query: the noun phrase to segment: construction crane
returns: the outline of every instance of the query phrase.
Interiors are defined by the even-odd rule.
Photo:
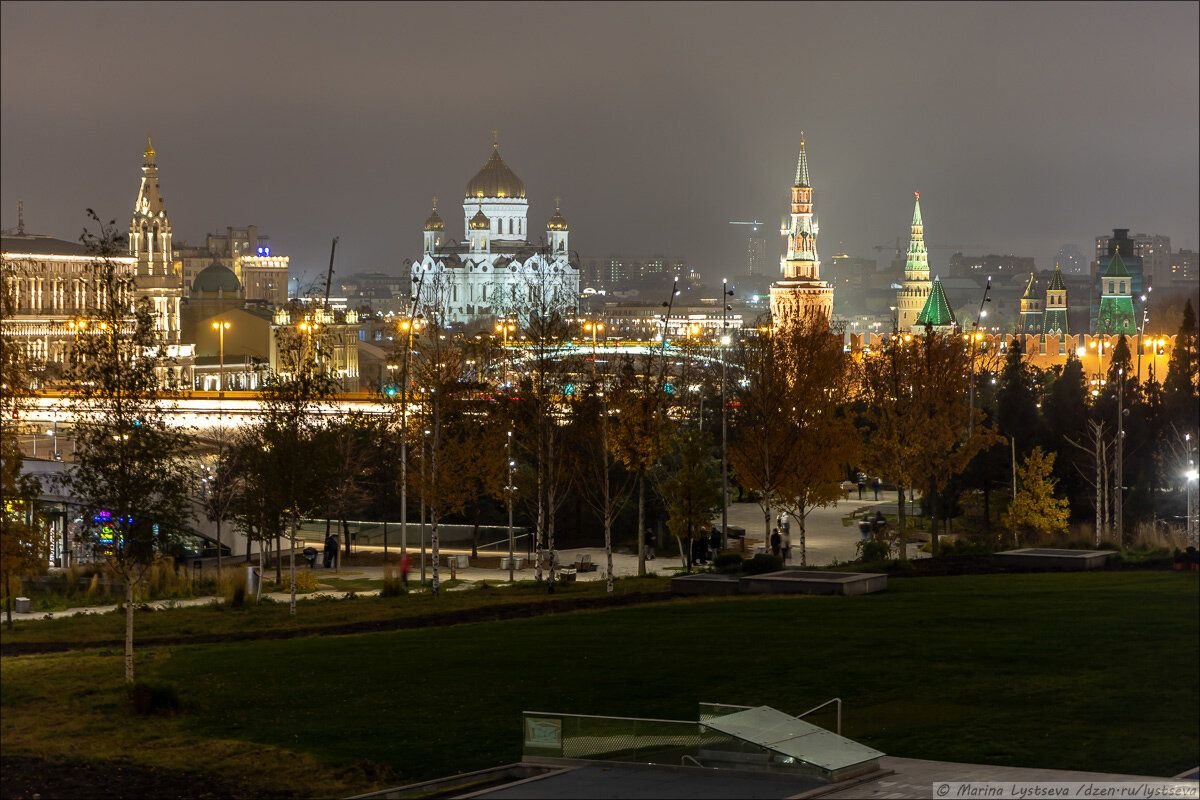
[[[332,276],[334,272],[334,257],[339,239],[336,235],[332,241],[329,265],[325,283],[324,302],[324,310],[329,311],[329,304]]]
[[[730,221],[729,225],[730,224],[735,225],[748,225],[752,226],[752,233],[757,231],[759,226],[765,223],[756,220],[754,221]]]

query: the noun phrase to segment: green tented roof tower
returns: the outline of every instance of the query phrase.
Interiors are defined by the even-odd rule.
[[[1060,265],[1056,262],[1055,269],[1051,282],[1047,288],[1041,333],[1046,336],[1051,334],[1066,337],[1069,333],[1067,291],[1062,275]]]
[[[930,294],[916,321],[916,325],[921,328],[931,326],[936,329],[947,329],[957,327],[957,321],[943,290],[939,277],[935,277]]]
[[[1020,332],[1029,335],[1037,335],[1042,332],[1043,322],[1043,316],[1042,301],[1037,292],[1037,285],[1035,273],[1031,272],[1027,281],[1026,286],[1020,301]]]
[[[1120,253],[1115,252],[1106,270],[1101,277],[1101,298],[1097,323],[1097,333],[1109,335],[1131,335],[1136,333],[1136,321],[1132,298],[1132,279],[1121,258]]]

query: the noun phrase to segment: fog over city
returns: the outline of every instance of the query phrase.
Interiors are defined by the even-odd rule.
[[[1197,5],[1068,4],[725,4],[695,5],[441,4],[421,6],[244,4],[144,5],[5,3],[2,14],[2,223],[11,229],[21,199],[28,231],[75,239],[89,207],[124,224],[133,201],[147,130],[152,133],[177,240],[192,242],[229,224],[256,224],[293,258],[293,273],[322,270],[334,234],[344,270],[399,271],[402,258],[417,256],[432,195],[441,198],[450,237],[462,236],[458,207],[465,184],[488,158],[494,128],[505,160],[527,185],[534,238],[560,195],[576,249],[586,258],[624,252],[681,255],[711,279],[743,270],[747,232],[729,221],[762,219],[770,236],[769,263],[783,250],[776,232],[787,203],[801,131],[806,133],[824,259],[839,251],[870,257],[908,232],[914,190],[920,190],[934,272],[953,249],[1031,255],[1046,269],[1060,244],[1074,243],[1088,255],[1094,237],[1119,226],[1169,235],[1175,247],[1196,247],[1198,237]]]

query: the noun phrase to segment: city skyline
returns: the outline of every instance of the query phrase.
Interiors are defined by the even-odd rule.
[[[910,192],[921,191],[930,227],[931,268],[937,272],[953,250],[1031,254],[1045,270],[1064,241],[1083,247],[1113,226],[1166,234],[1177,248],[1195,248],[1198,236],[1196,50],[1182,39],[1196,29],[1196,5],[1165,6],[1150,18],[1126,6],[892,7],[877,6],[702,7],[681,23],[669,8],[518,6],[487,22],[490,36],[519,35],[530,23],[545,36],[546,59],[503,54],[481,74],[477,65],[432,54],[425,39],[384,47],[396,24],[419,30],[484,15],[488,6],[292,8],[237,6],[240,25],[225,28],[232,6],[160,7],[4,5],[2,225],[15,227],[17,200],[24,200],[26,230],[71,239],[83,225],[86,206],[120,219],[129,211],[130,183],[148,127],[154,136],[177,239],[193,243],[228,224],[257,223],[293,261],[294,272],[321,268],[336,234],[341,268],[398,271],[420,244],[415,231],[435,194],[451,204],[487,156],[494,127],[513,171],[541,190],[531,199],[530,219],[548,219],[556,194],[575,225],[572,245],[588,258],[623,252],[684,253],[709,279],[745,273],[745,232],[729,220],[763,219],[769,275],[784,246],[773,225],[785,208],[800,130],[807,132],[825,251],[869,255],[907,233]],[[61,56],[35,72],[16,68],[34,58],[26,43],[42,41],[50,25],[62,40]],[[1044,54],[1040,63],[1006,58],[1001,30],[1026,35],[1021,52]],[[618,31],[631,34],[621,58],[595,45]],[[1151,46],[1155,59],[1109,59],[1106,53]],[[157,103],[111,102],[111,95],[135,91]],[[162,68],[142,74],[138,62],[158,59]],[[467,85],[469,112],[453,97]],[[63,124],[82,113],[89,125]],[[677,24],[684,35],[657,36]]]

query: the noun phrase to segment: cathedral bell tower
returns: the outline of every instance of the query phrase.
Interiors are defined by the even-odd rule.
[[[555,198],[556,209],[554,214],[547,223],[547,240],[552,256],[561,254],[565,256],[569,253],[568,246],[569,227],[567,222],[561,213],[559,198]]]
[[[171,225],[160,193],[155,150],[148,135],[143,155],[142,176],[130,224],[129,254],[137,260],[135,282],[137,299],[149,299],[157,328],[163,333],[167,345],[179,344],[180,339],[180,309],[182,293],[181,279],[174,271]]]
[[[424,225],[424,233],[423,252],[428,255],[440,249],[444,243],[445,223],[438,213],[437,208],[437,198],[433,197],[432,210]]]
[[[790,217],[784,221],[780,234],[786,237],[787,251],[781,262],[782,278],[771,285],[770,297],[773,325],[777,327],[789,319],[818,320],[823,318],[826,326],[832,316],[833,287],[820,279],[820,265],[817,249],[818,222],[813,212],[813,189],[810,182],[805,141],[802,134],[795,176],[790,199]]]

